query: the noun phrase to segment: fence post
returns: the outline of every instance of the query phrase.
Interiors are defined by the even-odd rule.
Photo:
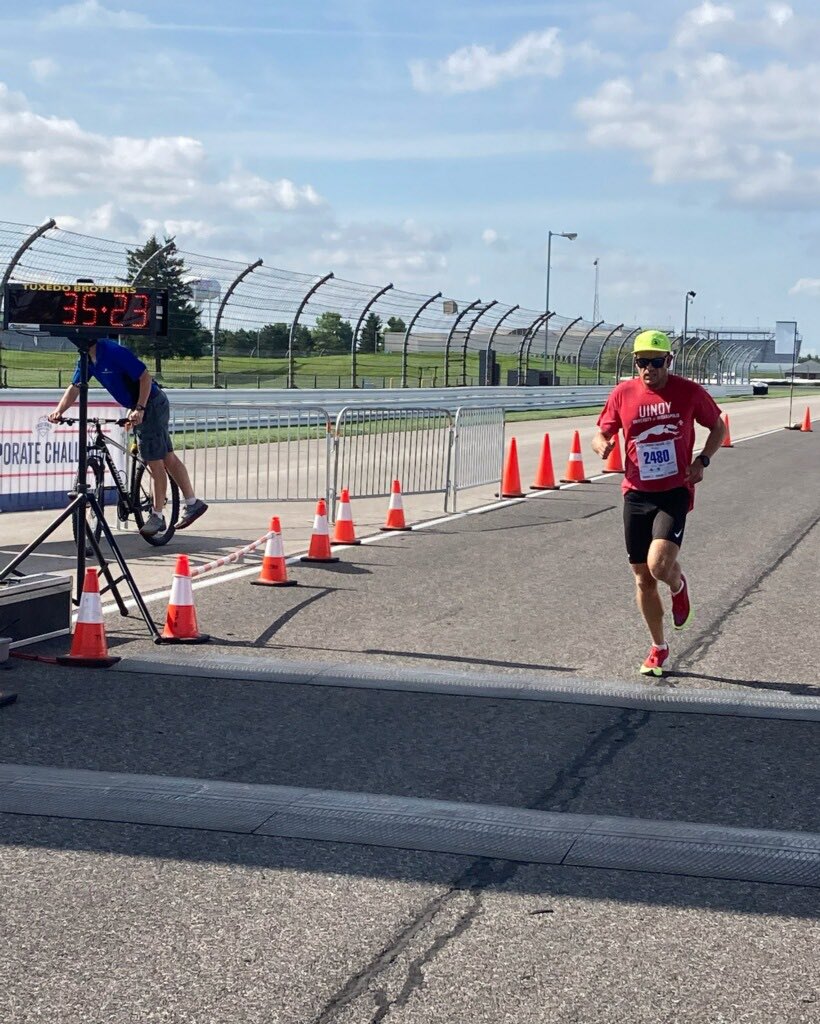
[[[410,321],[405,331],[402,350],[401,388],[407,388],[407,363],[409,339],[413,327],[424,309],[437,299],[443,294],[439,292],[428,298],[416,311]]]
[[[213,386],[218,388],[218,334],[224,310],[233,293],[242,280],[264,263],[260,257],[256,262],[245,267],[230,284],[218,308],[213,328],[212,339],[212,364]]]

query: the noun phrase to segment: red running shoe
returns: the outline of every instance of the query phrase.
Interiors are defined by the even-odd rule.
[[[646,675],[653,675],[659,677],[663,675],[663,666],[669,656],[669,649],[668,645],[664,648],[659,648],[653,644],[646,659],[640,668],[640,673]]]
[[[672,594],[672,611],[674,627],[677,630],[683,630],[691,623],[693,616],[688,585],[686,578],[681,574],[682,585],[681,590],[676,594]]]

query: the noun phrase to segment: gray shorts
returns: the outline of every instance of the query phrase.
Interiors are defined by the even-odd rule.
[[[170,415],[170,410],[168,398],[162,390],[157,389],[150,397],[145,410],[142,423],[134,428],[134,432],[137,438],[139,453],[146,462],[163,460],[167,454],[173,451],[173,444],[168,430]]]

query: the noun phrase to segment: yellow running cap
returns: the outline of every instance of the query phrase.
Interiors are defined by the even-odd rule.
[[[648,330],[640,333],[636,336],[633,346],[633,353],[649,351],[653,351],[669,353],[672,351],[670,339],[664,332],[657,330]]]

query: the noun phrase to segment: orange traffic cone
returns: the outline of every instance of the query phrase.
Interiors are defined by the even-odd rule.
[[[385,532],[409,531],[411,528],[407,526],[403,508],[402,495],[400,481],[393,479],[392,486],[386,521],[384,526],[379,529]]]
[[[253,586],[297,586],[297,581],[288,578],[281,532],[279,517],[273,516],[270,523],[270,535],[266,543],[260,575],[256,580],[250,581]]]
[[[810,407],[807,406],[802,424],[800,428],[801,432],[812,432],[812,422],[811,418]]]
[[[109,655],[103,619],[97,569],[87,568],[85,574],[83,589],[69,654],[56,657],[57,662],[63,665],[71,665],[79,667],[109,667],[122,659]]]
[[[332,555],[331,551],[326,503],[324,499],[318,499],[313,528],[307,555],[301,558],[301,562],[318,562],[325,563],[338,562],[339,558]]]
[[[338,513],[334,528],[333,543],[343,545],[358,545],[362,542],[356,538],[350,503],[349,492],[348,488],[343,488],[340,497]]]
[[[616,433],[614,438],[615,442],[614,446],[612,450],[604,463],[603,472],[613,474],[625,472],[621,452],[618,433]]]
[[[582,458],[579,431],[575,429],[574,433],[569,456],[565,472],[565,477],[560,481],[563,483],[587,483],[592,482],[586,477]]]
[[[538,468],[535,480],[531,486],[531,490],[540,490],[559,489],[555,482],[550,443],[549,434],[545,433],[542,444],[541,454]]]
[[[192,644],[208,642],[210,636],[199,632],[194,604],[188,556],[182,554],[177,556],[175,571],[167,611],[165,624],[161,637],[161,642],[170,643],[185,643]]]
[[[725,427],[725,434],[721,446],[725,448],[732,448],[733,446],[731,439],[729,424],[729,418],[728,413],[725,413],[723,418]]]
[[[502,498],[525,497],[521,485],[516,438],[512,436],[503,470],[501,489],[499,495]]]

